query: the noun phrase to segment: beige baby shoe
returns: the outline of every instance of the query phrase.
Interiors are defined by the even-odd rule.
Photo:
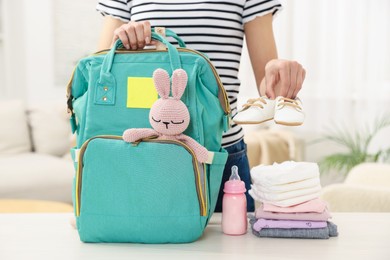
[[[299,98],[293,99],[286,98],[281,96],[278,96],[275,100],[275,108],[274,119],[275,123],[283,125],[291,126],[295,126],[302,125],[304,121],[305,115],[303,111],[302,103],[300,99]]]
[[[266,96],[263,96],[258,98],[250,99],[247,101],[233,118],[233,121],[237,124],[259,124],[274,118],[275,110],[275,100],[268,99]]]

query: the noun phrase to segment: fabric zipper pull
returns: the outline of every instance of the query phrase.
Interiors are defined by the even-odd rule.
[[[70,120],[71,130],[73,135],[75,133],[77,129],[77,125],[76,121],[75,116],[73,113],[72,115],[69,120]]]
[[[230,129],[231,123],[231,119],[230,114],[226,115],[223,115],[223,128],[224,132],[226,132]]]

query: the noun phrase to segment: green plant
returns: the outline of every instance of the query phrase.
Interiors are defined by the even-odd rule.
[[[321,139],[321,141],[330,141],[346,148],[346,153],[338,153],[327,156],[319,163],[321,172],[325,173],[331,170],[336,170],[340,173],[345,175],[353,167],[358,164],[365,162],[377,162],[379,161],[386,162],[390,161],[390,147],[386,149],[381,149],[373,153],[369,153],[369,148],[372,141],[379,131],[389,126],[390,126],[390,114],[377,118],[371,126],[367,125],[364,125],[362,130],[357,130],[349,131],[346,127],[342,128],[336,128],[332,130]]]

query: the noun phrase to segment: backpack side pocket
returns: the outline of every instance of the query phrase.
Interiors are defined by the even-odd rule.
[[[216,203],[218,198],[218,194],[220,189],[222,178],[223,173],[227,159],[228,155],[227,151],[223,150],[222,148],[220,152],[214,152],[214,156],[212,164],[209,165],[208,170],[209,195],[209,208],[210,212],[209,217],[210,218],[215,209]]]

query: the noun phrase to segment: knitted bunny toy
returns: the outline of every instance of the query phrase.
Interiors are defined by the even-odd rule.
[[[186,73],[183,69],[178,69],[173,72],[172,79],[172,97],[169,97],[170,93],[170,78],[168,72],[162,69],[158,69],[154,71],[153,76],[155,87],[160,97],[152,106],[149,115],[149,120],[153,129],[147,128],[134,128],[125,130],[123,134],[123,140],[127,142],[135,142],[141,139],[153,136],[158,136],[157,139],[173,140],[177,140],[185,143],[194,151],[198,161],[202,163],[206,162],[208,159],[208,150],[190,137],[184,134],[182,134],[189,125],[190,117],[189,112],[186,106],[180,99],[184,92],[186,87],[188,78]]]

